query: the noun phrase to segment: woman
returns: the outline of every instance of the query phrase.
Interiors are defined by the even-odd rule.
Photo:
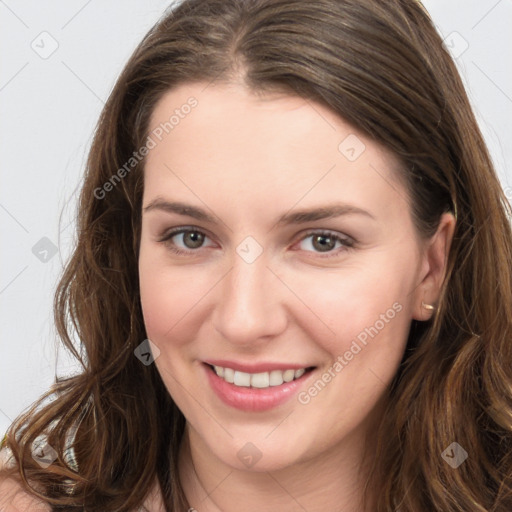
[[[129,511],[333,510],[354,511],[506,511],[512,508],[511,310],[512,300],[510,208],[502,191],[457,72],[426,12],[417,1],[186,0],[167,14],[146,36],[122,72],[102,114],[91,150],[79,207],[78,244],[55,295],[56,322],[63,340],[85,367],[80,375],[58,381],[48,395],[58,399],[35,407],[12,425],[5,443],[15,457],[4,468],[3,501],[36,499],[46,510]],[[69,320],[77,330],[83,349],[73,347]]]

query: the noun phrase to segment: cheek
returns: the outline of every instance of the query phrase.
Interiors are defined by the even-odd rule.
[[[302,306],[303,312],[298,318],[302,318],[303,327],[322,348],[334,358],[350,349],[352,342],[357,339],[362,346],[370,340],[387,338],[389,344],[397,345],[397,351],[402,349],[402,342],[407,335],[410,319],[408,315],[412,277],[404,268],[390,262],[386,266],[381,260],[371,265],[354,265],[349,268],[337,269],[327,273],[295,272],[292,280],[294,292],[307,309]]]
[[[381,270],[370,271],[368,267],[334,273],[327,279],[304,279],[300,285],[301,299],[313,309],[318,318],[309,313],[302,326],[309,336],[329,356],[315,381],[299,395],[299,403],[307,407],[311,406],[327,412],[311,417],[316,429],[323,430],[322,421],[335,421],[334,431],[338,434],[359,424],[376,405],[395,376],[403,356],[410,326],[409,299],[411,277],[399,272],[390,263],[390,273],[383,274]]]
[[[186,322],[187,316],[199,311],[197,307],[213,285],[215,281],[210,274],[201,273],[199,267],[171,266],[164,263],[161,259],[141,251],[139,262],[139,274],[141,305],[148,337],[160,345],[170,339],[172,333],[173,344],[186,337],[178,335],[186,326],[190,327],[190,323]]]

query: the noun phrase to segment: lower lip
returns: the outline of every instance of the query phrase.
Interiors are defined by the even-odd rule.
[[[266,411],[276,407],[282,404],[294,396],[307,379],[308,379],[314,371],[308,371],[299,378],[288,383],[284,383],[278,386],[273,386],[266,388],[240,387],[227,382],[216,374],[209,365],[203,364],[211,386],[221,401],[230,406],[244,411],[255,412]]]

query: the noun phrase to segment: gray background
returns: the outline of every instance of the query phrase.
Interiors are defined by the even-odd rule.
[[[48,2],[0,0],[0,41],[2,52],[0,63],[0,138],[1,142],[0,181],[0,435],[12,420],[50,386],[56,373],[64,375],[77,370],[63,348],[58,349],[52,315],[52,298],[58,277],[69,255],[74,233],[73,215],[86,156],[99,113],[120,71],[136,45],[169,4],[168,0],[137,1],[133,0],[56,0]],[[511,142],[512,96],[512,30],[512,0],[425,0],[425,4],[456,59],[507,195],[512,199]]]

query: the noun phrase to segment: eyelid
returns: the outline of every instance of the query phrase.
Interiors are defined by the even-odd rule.
[[[305,232],[300,235],[301,236],[300,241],[307,237],[315,234],[318,235],[330,236],[334,238],[338,239],[352,243],[356,242],[354,238],[348,235],[333,230],[318,228],[311,228]]]

